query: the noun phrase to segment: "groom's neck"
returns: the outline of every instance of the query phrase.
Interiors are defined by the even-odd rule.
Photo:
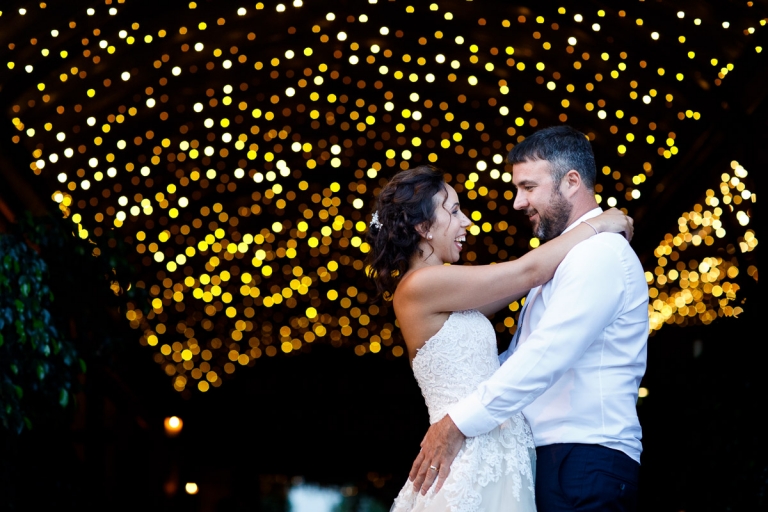
[[[568,220],[568,227],[577,220],[590,211],[599,207],[594,197],[594,192],[589,194],[579,194],[581,195],[573,200],[571,213]]]

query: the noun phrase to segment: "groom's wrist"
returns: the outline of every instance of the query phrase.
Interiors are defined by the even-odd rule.
[[[474,437],[488,432],[497,426],[498,422],[491,416],[483,404],[472,394],[449,408],[448,413],[450,418],[462,434],[466,437]]]

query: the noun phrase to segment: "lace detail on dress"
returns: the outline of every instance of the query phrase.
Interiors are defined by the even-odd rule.
[[[440,495],[441,507],[454,512],[471,512],[483,510],[483,491],[490,484],[504,478],[505,493],[520,501],[522,489],[527,491],[526,498],[532,503],[533,487],[532,458],[534,447],[533,438],[529,427],[522,414],[518,413],[489,433],[466,440],[451,466],[451,473],[440,493],[434,494],[434,486],[425,497],[414,491],[411,483],[407,482],[395,501],[391,511],[425,510]],[[429,409],[430,423],[435,423],[444,417],[449,407],[474,391],[479,384],[491,376],[499,367],[495,335],[492,325],[479,311],[454,312],[438,332],[419,350],[413,361],[413,371]]]
[[[484,315],[475,310],[452,313],[438,332],[428,340],[415,356],[412,363],[414,375],[420,387],[429,411],[431,425],[440,420],[447,412],[448,407],[471,393],[482,382],[490,377],[499,367],[495,333],[491,324]]]

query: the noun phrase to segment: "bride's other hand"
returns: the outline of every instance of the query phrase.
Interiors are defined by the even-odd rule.
[[[620,210],[615,208],[611,208],[598,216],[586,221],[595,228],[599,232],[621,233],[630,242],[634,233],[633,219],[625,214]]]

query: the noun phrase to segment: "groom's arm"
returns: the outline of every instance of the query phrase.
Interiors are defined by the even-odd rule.
[[[464,437],[473,437],[488,432],[522,409],[543,393],[570,368],[620,311],[625,294],[623,272],[619,256],[612,247],[599,241],[599,236],[577,245],[562,263],[555,276],[551,296],[539,325],[494,375],[480,385],[476,391],[450,408],[446,417],[432,426],[422,442],[422,450],[411,471],[411,480],[426,493],[437,475],[429,466],[439,467],[439,487],[447,477],[450,465]]]
[[[537,327],[491,378],[481,384],[476,391],[450,408],[448,412],[454,422],[465,436],[472,437],[488,432],[525,407],[552,386],[583,354],[620,312],[624,295],[624,273],[619,256],[612,247],[597,241],[583,243],[574,248],[558,270],[546,309]]]

